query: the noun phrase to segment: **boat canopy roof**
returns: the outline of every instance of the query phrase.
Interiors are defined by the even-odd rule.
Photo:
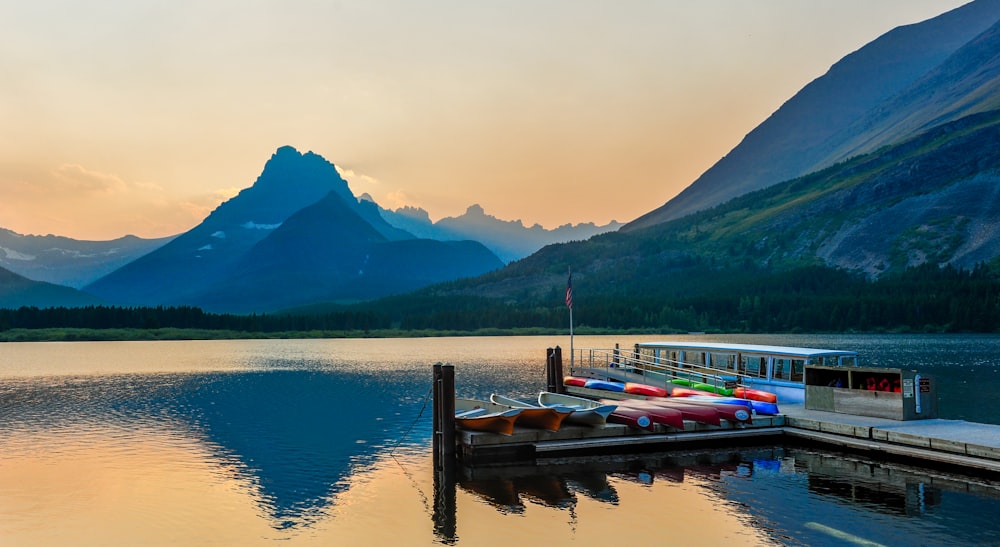
[[[720,352],[784,356],[808,358],[834,356],[856,356],[857,352],[851,351],[783,346],[705,342],[665,342],[651,342],[635,344],[639,348],[661,349],[695,351]]]

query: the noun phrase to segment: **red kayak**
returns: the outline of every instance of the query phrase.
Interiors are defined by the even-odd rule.
[[[687,405],[697,405],[710,407],[716,410],[721,418],[734,423],[752,423],[752,413],[750,409],[747,405],[737,404],[730,404],[722,402],[702,401],[697,401],[686,398],[682,398],[675,402]]]
[[[669,395],[665,388],[640,383],[626,382],[624,389],[625,393],[640,395],[660,397],[665,397]]]
[[[619,404],[613,412],[606,418],[608,422],[623,424],[636,428],[652,431],[654,427],[652,417],[644,409],[624,407]],[[620,401],[614,401],[613,404],[616,404]]]
[[[702,406],[695,404],[685,403],[668,399],[655,400],[657,401],[650,400],[644,401],[647,403],[676,409],[682,412],[683,419],[705,424],[718,426],[721,425],[720,414],[716,409],[709,406]]]
[[[733,396],[753,400],[764,402],[775,403],[777,402],[777,396],[773,393],[765,391],[747,388],[739,387],[734,390]]]
[[[680,410],[657,405],[645,400],[628,399],[617,401],[603,400],[602,402],[608,404],[614,403],[619,405],[619,409],[623,405],[629,408],[639,409],[648,413],[651,419],[656,423],[682,430],[684,429],[684,418],[683,414]]]

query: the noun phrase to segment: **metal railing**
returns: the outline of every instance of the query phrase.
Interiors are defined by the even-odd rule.
[[[575,350],[570,375],[589,377],[601,375],[625,382],[634,382],[663,387],[675,379],[683,379],[695,383],[706,384],[718,389],[731,389],[743,385],[736,373],[730,374],[698,364],[667,359],[662,357],[652,360],[646,358],[632,350],[587,348]]]

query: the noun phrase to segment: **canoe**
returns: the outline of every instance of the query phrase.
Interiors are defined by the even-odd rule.
[[[721,423],[719,412],[714,409],[707,406],[701,406],[694,404],[686,404],[668,399],[654,401],[650,400],[644,401],[638,401],[638,407],[647,404],[665,406],[679,410],[681,412],[683,419],[705,424],[719,426]],[[631,400],[619,402],[630,405],[636,405],[637,403]]]
[[[620,392],[624,392],[624,385],[623,383],[594,379],[587,379],[583,387],[591,389],[597,389],[609,391]]]
[[[523,410],[514,408],[499,409],[494,405],[483,401],[456,398],[455,403],[456,419],[456,426],[462,429],[511,435],[516,421]]]
[[[732,395],[736,397],[760,401],[770,403],[777,403],[777,398],[776,394],[770,392],[742,387],[738,387],[734,391]]]
[[[545,407],[561,407],[573,410],[565,420],[568,423],[596,426],[605,424],[608,417],[617,405],[605,405],[589,399],[544,391],[539,393],[538,398],[539,405]]]
[[[680,410],[658,405],[649,401],[629,399],[631,400],[618,401],[620,409],[623,404],[627,408],[633,408],[641,410],[648,413],[653,422],[680,430],[684,430],[684,415]],[[601,402],[608,403],[613,402],[609,400],[602,400]]]
[[[669,395],[665,388],[640,383],[626,382],[624,385],[624,392],[631,394],[660,397],[665,397]]]
[[[653,419],[645,409],[634,407],[632,408],[618,405],[607,418],[608,422],[623,424],[636,428],[652,431],[654,427]]]
[[[515,399],[492,393],[490,400],[493,404],[510,408],[520,408],[523,412],[518,416],[517,425],[555,431],[559,430],[564,420],[571,414],[572,410],[564,407],[545,407],[538,405],[534,405]]]

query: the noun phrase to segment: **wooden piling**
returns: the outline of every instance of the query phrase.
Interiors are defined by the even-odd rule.
[[[453,464],[456,450],[455,437],[455,398],[454,365],[438,363],[434,365],[433,380],[433,409],[432,416],[433,438],[433,461],[435,469],[441,469],[446,466]]]
[[[564,393],[563,380],[562,355],[560,346],[553,348],[547,348],[546,352],[546,388],[548,392]]]

